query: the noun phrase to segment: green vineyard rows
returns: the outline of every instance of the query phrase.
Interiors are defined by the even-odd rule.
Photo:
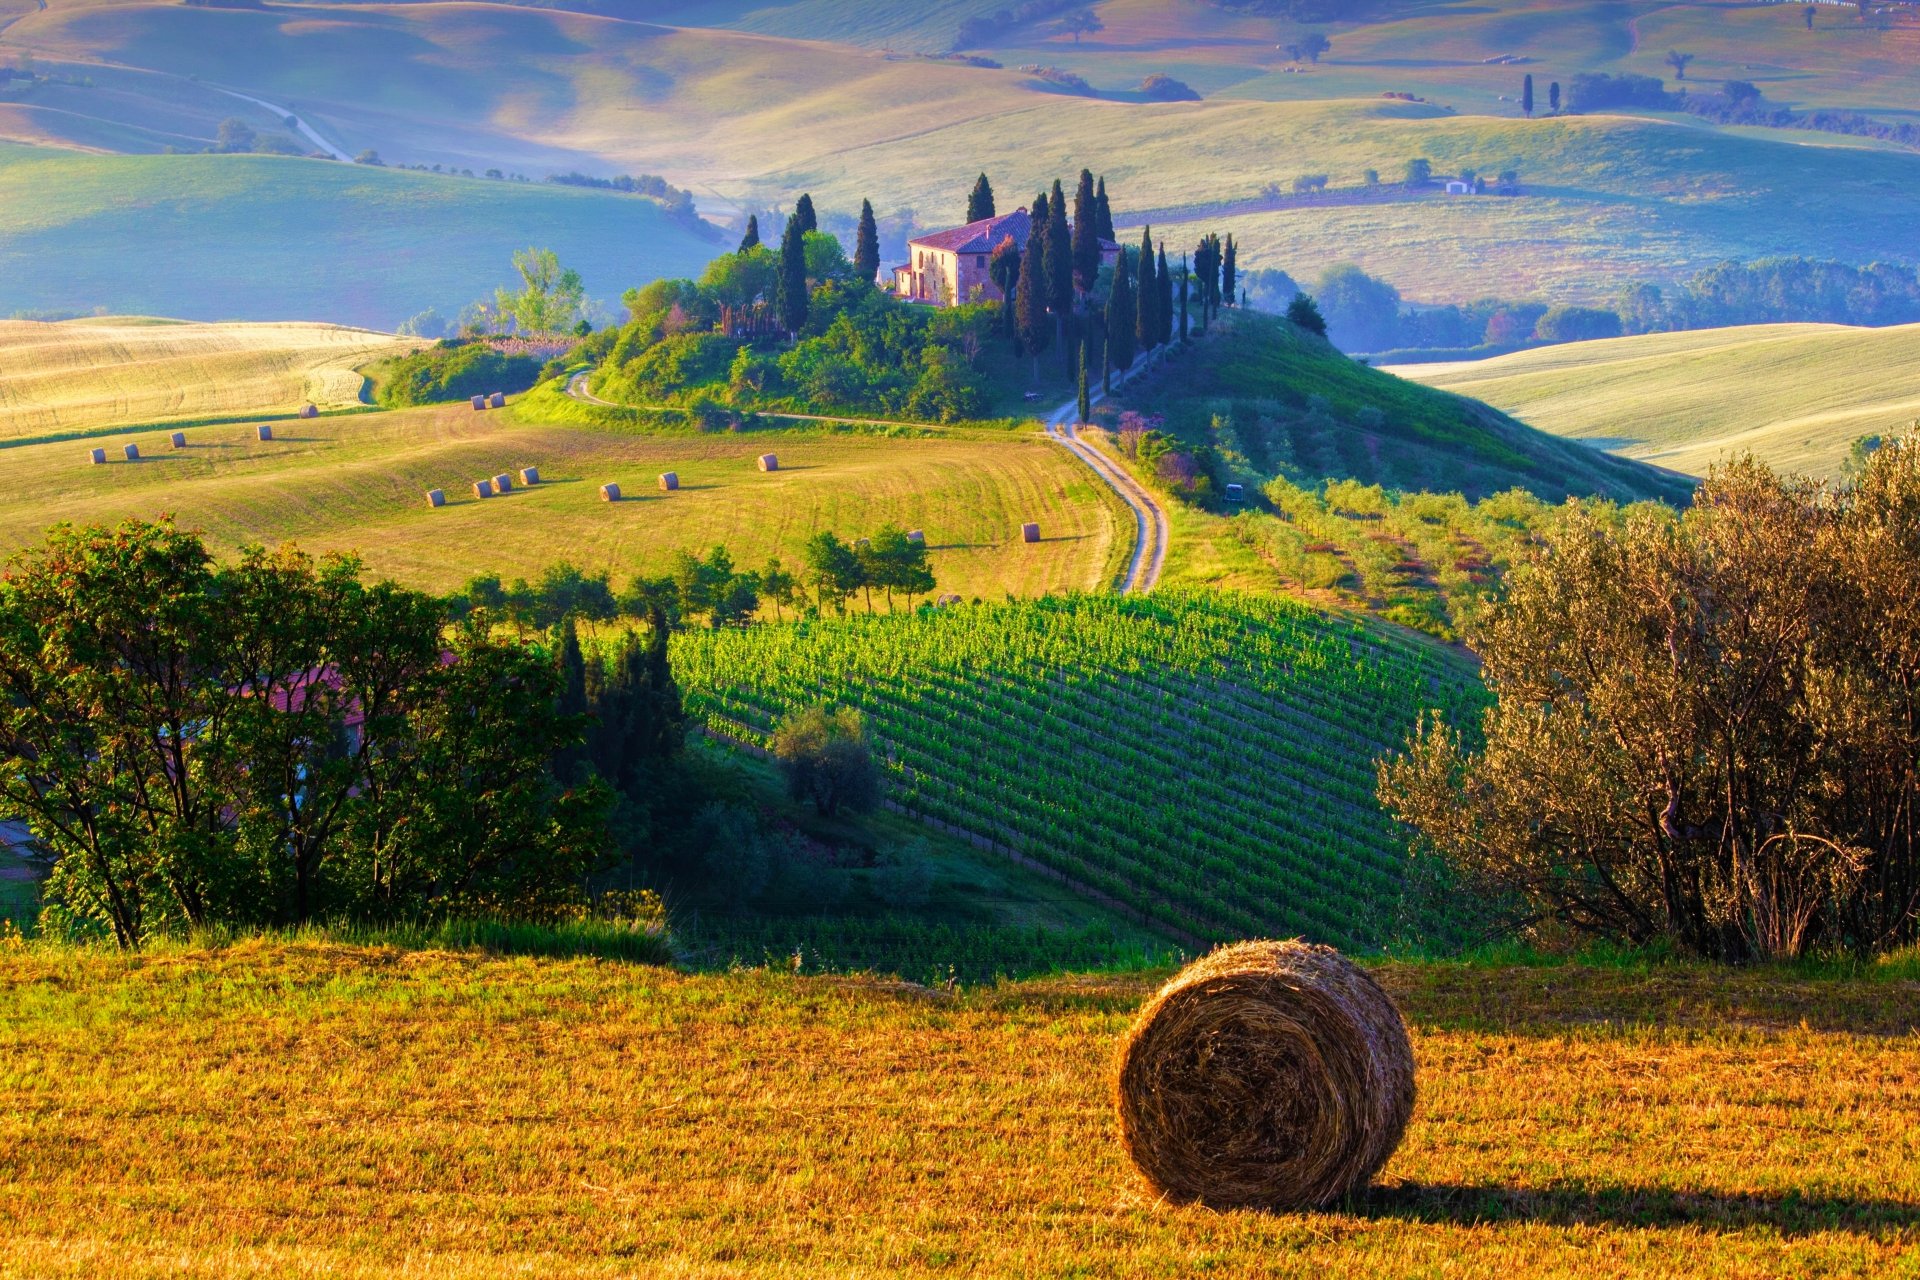
[[[1296,934],[1353,948],[1385,942],[1398,905],[1405,842],[1373,797],[1374,762],[1403,742],[1425,708],[1437,708],[1461,724],[1484,696],[1471,672],[1436,649],[1392,636],[1385,629],[1290,602],[1208,592],[1131,597],[1078,596],[676,636],[674,659],[691,715],[717,736],[764,746],[781,715],[822,700],[860,707],[886,760],[889,798],[908,811],[986,839],[1123,905],[1150,925],[1202,939]]]

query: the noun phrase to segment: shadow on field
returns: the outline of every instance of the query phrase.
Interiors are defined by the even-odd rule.
[[[1712,1231],[1733,1231],[1764,1227],[1788,1236],[1835,1230],[1872,1233],[1920,1228],[1920,1204],[1897,1201],[1798,1194],[1745,1194],[1630,1186],[1525,1189],[1500,1186],[1410,1182],[1371,1189],[1353,1203],[1352,1211],[1364,1217],[1460,1225],[1512,1223],[1621,1227],[1693,1226]]]

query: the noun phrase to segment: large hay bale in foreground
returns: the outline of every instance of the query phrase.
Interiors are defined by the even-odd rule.
[[[471,397],[471,406],[474,411],[483,411],[488,407],[487,396],[477,394]]]
[[[436,488],[426,491],[425,497],[430,508],[439,508],[445,505],[445,496],[443,490]]]
[[[779,470],[779,463],[777,455],[770,453],[765,455],[761,455],[758,460],[758,469],[763,472],[774,472]]]
[[[619,484],[610,482],[602,485],[600,490],[602,499],[608,502],[618,502],[621,498],[621,490]]]
[[[660,490],[669,492],[677,491],[681,485],[676,472],[661,473],[658,479]]]
[[[1298,942],[1255,941],[1225,947],[1183,969],[1144,1006],[1121,1049],[1114,1091],[1125,1150],[1154,1188],[1172,1200],[1225,1208],[1300,1209],[1325,1207],[1364,1187],[1394,1153],[1409,1120],[1415,1096],[1414,1062],[1408,1035],[1396,1006],[1371,977],[1331,948]]]

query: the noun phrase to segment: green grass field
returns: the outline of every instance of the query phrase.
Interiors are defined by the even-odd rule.
[[[1808,1275],[1912,1280],[1920,1253],[1920,1067],[1912,968],[1837,980],[1762,969],[1377,966],[1413,1029],[1421,1093],[1406,1140],[1371,1194],[1319,1214],[1220,1213],[1156,1203],[1122,1156],[1107,1090],[1114,1047],[1158,975],[1059,978],[948,993],[893,982],[752,972],[694,976],[642,965],[307,944],[252,943],[213,951],[164,949],[138,959],[42,947],[0,953],[0,1070],[10,1097],[0,1116],[0,1273],[33,1277],[296,1276],[1050,1277],[1293,1276],[1623,1277]]]
[[[1609,296],[1631,278],[1678,278],[1720,260],[1788,252],[1853,261],[1909,258],[1920,157],[1825,134],[1712,128],[1699,121],[1607,117],[1522,121],[1513,102],[1521,73],[1564,80],[1580,69],[1658,71],[1669,39],[1699,51],[1695,81],[1736,73],[1795,103],[1910,110],[1920,26],[1882,33],[1834,19],[1803,42],[1796,9],[1505,0],[1464,13],[1433,3],[1406,4],[1394,23],[1332,27],[1335,51],[1309,74],[1283,74],[1291,25],[1186,0],[1163,6],[1116,0],[1099,7],[1108,29],[1079,43],[1057,36],[992,50],[1001,70],[888,57],[884,49],[929,47],[977,6],[957,0],[921,15],[825,0],[790,5],[700,4],[674,28],[546,9],[458,5],[296,5],[251,12],[164,5],[55,3],[7,27],[0,42],[36,49],[48,67],[100,73],[96,90],[40,85],[0,120],[17,137],[105,149],[152,149],[122,136],[131,127],[203,135],[226,107],[214,86],[231,85],[295,107],[347,151],[375,145],[391,160],[464,166],[659,172],[695,189],[706,206],[785,204],[810,189],[826,214],[850,215],[869,197],[883,216],[912,210],[924,227],[958,219],[971,172],[985,168],[1011,200],[1086,165],[1107,175],[1119,213],[1187,206],[1196,226],[1237,233],[1246,263],[1313,275],[1324,262],[1351,259],[1425,302],[1494,295],[1590,300]],[[1390,181],[1417,155],[1441,171],[1518,169],[1529,195],[1214,217],[1206,208],[1315,171],[1349,187],[1370,167]],[[522,223],[586,265],[602,295],[679,266],[651,237],[601,220]],[[494,189],[444,178],[414,194],[486,225],[494,216]],[[35,199],[113,218],[106,192],[48,166]],[[1203,103],[1140,103],[1130,87],[1155,70],[1184,76],[1210,95]],[[1077,70],[1116,98],[1063,95],[1016,69],[1028,58]],[[24,244],[45,261],[84,249],[36,231]],[[120,186],[144,187],[148,178],[133,162],[99,159]],[[179,312],[96,290],[79,303]],[[88,292],[40,282],[29,306]],[[1381,102],[1381,91],[1419,92],[1440,105]],[[0,171],[0,211],[28,200]],[[378,259],[344,243],[330,261]],[[1502,53],[1534,59],[1523,66],[1485,66]],[[308,309],[315,318],[368,319]]]
[[[1774,325],[1643,336],[1549,347],[1478,362],[1403,367],[1402,376],[1493,403],[1533,426],[1690,474],[1703,475],[1714,462],[1748,452],[1777,468],[1829,478],[1837,476],[1853,442],[1863,435],[1893,435],[1920,419],[1920,326],[1868,329],[1823,325]]]
[[[463,405],[279,423],[273,442],[259,442],[244,423],[191,428],[187,450],[172,451],[158,430],[13,447],[5,451],[13,489],[0,517],[0,546],[12,551],[35,543],[53,521],[108,522],[169,512],[224,551],[249,541],[296,541],[309,551],[357,550],[375,571],[421,588],[449,590],[477,572],[533,576],[560,560],[612,571],[617,582],[641,571],[661,571],[671,551],[727,545],[738,564],[757,566],[776,553],[793,564],[806,537],[824,528],[852,538],[888,523],[926,530],[941,591],[989,597],[1104,588],[1130,548],[1131,519],[1089,470],[1038,432],[930,433],[917,439],[805,430],[712,435],[639,433],[545,422],[518,410],[477,414]],[[539,467],[543,483],[491,501],[472,498],[472,481],[527,466]],[[1039,520],[1047,540],[1031,547],[1020,542],[1020,524]],[[681,477],[679,493],[659,493],[655,477],[671,469]],[[599,501],[599,485],[617,482],[627,496],[617,505]],[[780,472],[760,474],[753,460],[766,451],[780,455]],[[436,486],[447,492],[448,506],[431,511],[421,495]],[[94,443],[109,449],[110,465],[88,466],[86,452]],[[120,462],[121,444],[139,443],[142,461]]]
[[[200,324],[111,317],[56,324],[0,320],[0,440],[10,443],[117,427],[249,414],[288,415],[310,402],[324,410],[360,406],[365,380],[357,366],[415,345],[387,334],[315,324]]]
[[[431,305],[450,323],[464,306],[514,279],[510,257],[530,243],[550,247],[582,272],[591,295],[614,307],[622,289],[656,276],[694,273],[720,249],[663,216],[651,201],[599,191],[407,173],[325,161],[257,156],[102,156],[0,144],[0,216],[9,228],[0,246],[0,312],[109,310],[202,320],[325,321],[389,329]]]

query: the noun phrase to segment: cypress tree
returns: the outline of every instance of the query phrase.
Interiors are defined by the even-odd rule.
[[[745,253],[756,247],[761,243],[757,215],[750,213],[744,234],[736,252]]]
[[[1096,225],[1098,234],[1103,240],[1112,241],[1117,239],[1115,233],[1103,174],[1098,180],[1095,199],[1097,220]]]
[[[1236,250],[1233,238],[1230,233],[1226,240],[1222,263],[1222,289],[1227,303],[1230,307],[1235,304],[1236,288]]]
[[[996,217],[994,195],[987,175],[983,171],[979,176],[968,198],[966,222],[971,223]]]
[[[809,194],[803,194],[797,202],[794,215],[801,223],[802,234],[818,231],[818,225],[814,207]]]
[[[1551,112],[1556,114],[1560,111],[1561,97],[1561,87],[1558,81],[1549,83],[1549,107]]]
[[[1097,279],[1100,263],[1100,243],[1098,231],[1098,218],[1093,176],[1089,170],[1082,169],[1074,200],[1072,234],[1074,283],[1082,294],[1090,292]]]
[[[1083,423],[1090,421],[1091,409],[1086,342],[1078,343],[1079,350],[1077,396],[1078,422]]]
[[[1158,324],[1157,344],[1164,345],[1170,342],[1173,336],[1174,313],[1173,308],[1173,285],[1162,242],[1158,247],[1155,269],[1158,297],[1155,308],[1155,318]]]
[[[776,280],[776,304],[783,324],[790,335],[796,335],[805,323],[809,305],[804,248],[804,234],[800,217],[797,213],[788,218],[781,243],[779,270]]]
[[[1135,283],[1135,344],[1138,351],[1146,351],[1158,345],[1159,326],[1155,313],[1158,292],[1150,227],[1144,229]]]
[[[856,238],[856,250],[853,261],[856,277],[869,284],[875,283],[880,267],[880,255],[876,223],[870,201],[863,200]]]
[[[1047,287],[1041,238],[1037,236],[1030,236],[1021,264],[1015,299],[1016,328],[1025,352],[1034,358],[1034,376],[1038,378],[1038,356],[1046,347],[1051,338],[1052,328],[1046,307]]]
[[[586,664],[578,636],[575,615],[570,611],[562,620],[560,637],[555,659],[558,670],[560,688],[555,707],[561,716],[583,716],[588,710],[586,687]],[[553,763],[554,774],[563,784],[571,786],[583,780],[587,756],[582,747],[570,746],[556,753]]]
[[[1535,102],[1534,95],[1534,83],[1531,73],[1524,75],[1521,104],[1524,113],[1529,119],[1533,115]]]
[[[1048,204],[1047,239],[1044,258],[1051,294],[1050,301],[1057,315],[1063,318],[1071,313],[1074,300],[1074,245],[1067,214],[1066,200],[1061,183],[1057,179],[1053,185]]]
[[[1134,300],[1133,277],[1127,251],[1123,250],[1115,272],[1113,287],[1108,299],[1105,316],[1106,344],[1109,367],[1124,373],[1132,365],[1135,354],[1136,305]]]
[[[1013,310],[1022,256],[1011,235],[1006,235],[996,246],[989,260],[989,275],[1002,293],[1001,325],[1008,334],[1014,333]]]
[[[1103,395],[1111,395],[1112,387],[1113,341],[1111,335],[1103,331],[1102,354],[1102,383]],[[1103,327],[1106,320],[1111,319],[1110,315],[1103,318]]]
[[[1189,311],[1190,269],[1186,258],[1183,254],[1182,270],[1179,287],[1179,337],[1183,345],[1189,341]]]

